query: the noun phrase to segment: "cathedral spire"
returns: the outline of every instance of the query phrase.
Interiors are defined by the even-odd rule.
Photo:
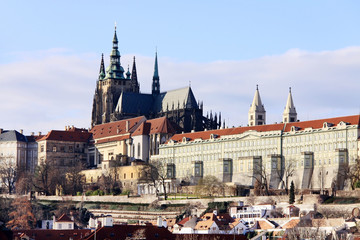
[[[133,62],[131,77],[131,87],[133,92],[139,93],[139,85],[137,77],[137,73],[136,66],[135,56],[134,55]]]
[[[291,87],[290,86],[286,105],[283,114],[283,121],[284,123],[295,122],[297,121],[297,114],[295,106],[293,100],[291,91]]]
[[[252,104],[251,104],[248,115],[248,122],[249,126],[262,125],[266,123],[266,112],[261,100],[259,91],[258,86],[259,85],[256,85],[256,89]]]
[[[159,78],[158,67],[157,52],[156,50],[155,60],[154,71],[152,87],[152,95],[154,96],[159,94],[160,92],[160,87]]]
[[[99,80],[103,80],[105,77],[105,71],[104,58],[104,54],[102,54],[100,67],[99,76]]]
[[[120,58],[121,56],[119,51],[118,50],[118,41],[116,29],[116,25],[115,24],[115,28],[113,40],[112,42],[113,44],[112,50],[110,56],[110,64],[106,72],[107,73],[106,78],[123,79],[124,79],[124,74],[123,76],[124,70],[122,66],[121,67]]]

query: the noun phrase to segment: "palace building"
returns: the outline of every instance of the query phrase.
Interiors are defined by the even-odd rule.
[[[218,120],[216,114],[214,118],[208,118],[203,116],[203,104],[196,101],[191,87],[185,87],[180,89],[163,92],[160,91],[160,81],[157,52],[155,56],[154,72],[152,83],[152,92],[148,94],[140,93],[140,85],[138,81],[135,57],[133,63],[132,72],[128,69],[126,73],[120,62],[121,55],[118,49],[118,41],[115,27],[112,50],[110,56],[110,64],[105,71],[105,66],[103,56],[101,60],[99,76],[96,84],[96,88],[93,101],[92,118],[92,126],[109,122],[141,116],[145,116],[148,119],[166,117],[171,121],[179,126],[185,132],[189,132],[193,130],[200,131],[205,128],[210,129],[215,129],[221,126],[221,115]]]
[[[275,189],[288,187],[293,180],[297,189],[317,189],[322,190],[332,188],[343,189],[347,183],[343,173],[354,163],[359,156],[359,125],[360,115],[348,116],[307,121],[298,121],[296,112],[290,89],[285,109],[283,115],[283,123],[266,125],[265,109],[261,101],[259,91],[257,87],[254,99],[249,111],[249,124],[245,127],[228,128],[179,134],[174,135],[166,144],[159,145],[159,155],[152,156],[150,160],[159,160],[165,162],[171,177],[175,177],[179,181],[185,180],[195,184],[201,178],[207,175],[214,175],[220,180],[230,184],[251,187],[258,181],[265,186]]]

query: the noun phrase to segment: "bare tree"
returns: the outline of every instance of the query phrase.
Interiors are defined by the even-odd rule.
[[[350,185],[353,191],[356,187],[356,185],[359,181],[360,183],[360,158],[356,158],[358,159],[355,159],[355,163],[350,165],[350,164],[346,162],[339,165],[338,174],[338,179],[337,181],[338,189],[341,189],[341,186],[339,186],[342,182],[347,180],[350,181]]]
[[[33,184],[35,188],[36,191],[41,192],[47,195],[55,194],[56,188],[58,184],[59,186],[60,180],[58,179],[64,179],[64,173],[62,173],[54,168],[52,164],[48,161],[43,161],[37,166],[35,170]]]
[[[199,180],[198,184],[196,187],[196,192],[201,195],[211,196],[209,197],[211,197],[215,195],[224,194],[224,192],[225,184],[222,182],[216,177],[212,175],[207,175]]]
[[[295,171],[295,164],[293,160],[289,159],[287,162],[286,160],[284,164],[281,169],[277,168],[277,174],[286,192],[286,194],[288,194],[289,186],[289,181],[290,177],[292,177]]]
[[[0,176],[2,184],[6,190],[9,194],[12,194],[15,189],[15,186],[17,174],[17,164],[15,158],[12,156],[3,156],[1,157],[0,158]]]
[[[159,160],[155,160],[157,161],[152,161],[151,163],[144,166],[143,171],[143,175],[142,180],[148,183],[148,185],[155,188],[156,194],[158,196],[160,191],[160,187],[162,187],[164,196],[164,199],[167,200],[166,180],[169,179],[168,176],[167,169],[165,163]]]
[[[270,195],[269,186],[270,180],[270,176],[271,174],[265,167],[261,162],[255,162],[253,166],[253,172],[251,176],[249,176],[255,179],[255,186],[256,184],[260,191],[259,194],[261,194],[261,196],[264,190],[266,195]]]
[[[82,171],[84,167],[83,163],[79,161],[80,162],[78,162],[67,168],[66,175],[66,184],[65,191],[67,194],[71,194],[75,195],[78,192],[82,192],[83,190],[83,186],[85,183],[85,176],[80,172]]]

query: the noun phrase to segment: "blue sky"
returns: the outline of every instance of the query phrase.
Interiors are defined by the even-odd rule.
[[[120,51],[122,55],[122,65],[126,68],[134,54],[138,60],[138,69],[142,92],[150,91],[154,52],[157,47],[159,54],[160,79],[162,91],[189,85],[190,80],[197,99],[204,101],[205,110],[221,111],[230,126],[246,125],[247,113],[257,83],[268,115],[268,123],[281,121],[281,115],[287,96],[288,87],[293,87],[294,100],[300,119],[304,120],[355,114],[359,113],[358,78],[360,71],[360,33],[358,29],[360,18],[358,1],[162,1],[75,1],[5,1],[1,3],[0,46],[0,85],[3,93],[0,97],[0,109],[5,117],[0,119],[0,128],[15,129],[23,128],[26,132],[62,129],[64,125],[75,125],[81,127],[89,127],[92,100],[101,52],[107,57],[110,52],[115,20],[117,24]]]

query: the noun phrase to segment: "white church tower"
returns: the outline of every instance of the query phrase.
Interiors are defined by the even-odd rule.
[[[266,124],[266,112],[263,104],[262,104],[258,88],[258,85],[256,85],[256,90],[254,98],[249,110],[248,117],[248,124],[249,126],[262,125]]]
[[[283,113],[283,123],[296,122],[297,120],[297,113],[293,102],[291,90],[291,88],[290,86],[287,101],[284,112]]]

